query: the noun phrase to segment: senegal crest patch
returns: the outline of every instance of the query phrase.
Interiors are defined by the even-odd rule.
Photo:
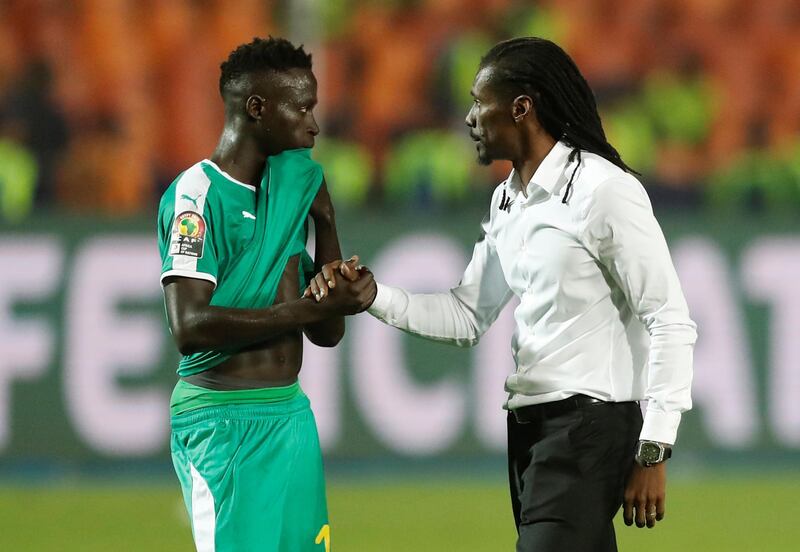
[[[200,258],[203,254],[203,249],[206,230],[206,223],[202,216],[197,213],[190,211],[185,211],[178,215],[175,220],[171,238],[169,255],[182,255]]]

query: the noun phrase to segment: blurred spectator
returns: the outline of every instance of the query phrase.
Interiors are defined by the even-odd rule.
[[[312,13],[320,35],[312,53],[320,73],[321,127],[329,149],[320,153],[344,201],[359,206],[368,197],[397,196],[398,160],[409,147],[409,136],[461,131],[472,81],[480,57],[495,42],[516,35],[539,35],[555,40],[571,54],[594,88],[607,132],[627,161],[642,172],[654,200],[693,204],[715,196],[720,187],[741,188],[725,175],[749,170],[749,159],[783,159],[800,134],[800,3],[795,0],[451,0],[329,0]],[[159,190],[181,170],[211,152],[222,118],[217,89],[218,65],[231,49],[257,35],[282,34],[299,27],[285,1],[160,0],[11,0],[0,4],[0,112],[15,136],[5,155],[20,159],[19,152],[28,151],[38,167],[34,195],[35,204],[95,210],[123,209],[130,213],[152,210]],[[453,179],[439,184],[426,177],[407,184],[417,192],[399,194],[415,202],[429,192],[428,204],[451,196]],[[487,172],[476,167],[472,154],[467,165],[471,181],[496,182],[507,175],[508,164],[494,164]],[[58,166],[65,167],[59,183]]]
[[[32,210],[37,178],[39,170],[35,157],[24,145],[24,136],[28,134],[23,121],[6,120],[0,124],[0,219],[9,222],[19,222],[29,215]]]
[[[17,144],[33,154],[38,170],[32,172],[36,180],[33,187],[37,204],[50,206],[54,200],[55,176],[59,158],[68,142],[68,130],[66,121],[61,111],[52,98],[52,73],[47,63],[41,59],[36,59],[28,64],[17,81],[12,81],[3,100],[2,118],[6,119],[15,130]],[[27,191],[20,190],[20,194],[27,195]],[[28,187],[20,181],[19,186]]]
[[[432,97],[438,111],[455,124],[462,124],[473,100],[470,93],[477,68],[481,58],[494,43],[492,37],[486,33],[472,32],[467,32],[456,37],[445,47],[438,61],[435,76],[435,84]]]
[[[733,163],[723,168],[714,175],[707,190],[710,205],[717,210],[739,212],[753,212],[766,211],[774,213],[790,213],[796,216],[797,209],[800,204],[800,140],[794,146],[778,150],[761,150],[749,152],[743,155]]]
[[[138,161],[133,155],[128,138],[112,119],[104,119],[80,129],[65,156],[61,169],[58,190],[58,199],[61,206],[71,211],[84,213],[97,212],[121,215],[134,214],[142,210],[143,203],[142,196],[151,190],[142,186],[151,179],[149,165]]]
[[[325,178],[333,201],[336,206],[346,208],[363,206],[367,199],[374,177],[374,167],[370,156],[366,148],[356,143],[324,137],[318,141],[313,153],[314,158],[321,163],[325,171]]]
[[[429,130],[411,133],[399,140],[391,153],[386,165],[386,195],[395,203],[399,202],[425,208],[439,205],[444,206],[467,197],[471,183],[472,166],[475,162],[473,146],[464,133],[454,134],[446,131]]]

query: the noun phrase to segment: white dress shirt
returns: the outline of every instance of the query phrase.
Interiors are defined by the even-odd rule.
[[[559,141],[541,163],[522,194],[520,180],[515,171],[496,189],[471,260],[459,284],[447,293],[417,294],[380,284],[370,313],[386,323],[415,335],[465,346],[475,345],[514,294],[521,300],[514,313],[516,326],[511,345],[517,371],[506,379],[507,409],[554,401],[580,393],[607,401],[649,400],[640,438],[674,444],[682,412],[691,408],[692,351],[696,338],[696,325],[692,322],[665,240],[640,181],[603,158],[582,150],[580,160],[569,161],[570,147]],[[567,182],[577,164],[578,168],[566,204],[562,202]]]

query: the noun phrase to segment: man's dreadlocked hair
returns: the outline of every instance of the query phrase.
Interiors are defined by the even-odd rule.
[[[286,39],[270,37],[266,38],[254,38],[252,42],[241,45],[231,52],[227,60],[222,63],[219,84],[220,93],[224,96],[226,86],[243,75],[256,72],[277,71],[283,71],[296,68],[305,69],[312,69],[311,55],[305,52],[303,46],[296,47]]]
[[[523,94],[531,97],[539,121],[547,132],[556,140],[562,140],[574,150],[580,160],[580,150],[598,154],[627,172],[638,174],[623,162],[617,150],[607,141],[598,113],[594,96],[588,84],[569,55],[557,45],[545,39],[532,37],[507,40],[496,45],[481,59],[480,68],[491,66],[493,70],[491,81],[502,92],[515,96]]]

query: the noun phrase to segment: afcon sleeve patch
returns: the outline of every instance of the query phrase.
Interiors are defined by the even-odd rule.
[[[206,230],[206,223],[202,216],[197,213],[189,211],[185,211],[177,216],[175,222],[172,233],[169,252],[170,255],[181,255],[194,257],[198,258],[202,257]]]

